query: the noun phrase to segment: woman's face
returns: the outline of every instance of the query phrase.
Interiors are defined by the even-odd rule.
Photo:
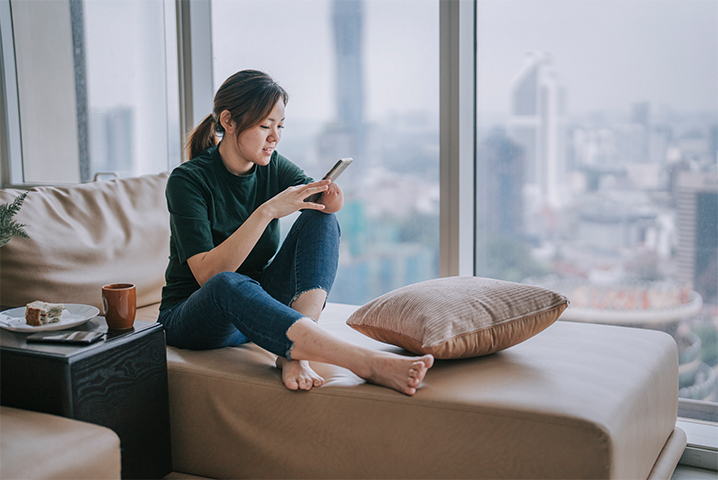
[[[237,148],[239,159],[246,168],[245,172],[252,168],[253,164],[266,165],[269,163],[271,156],[280,140],[285,116],[285,107],[281,100],[276,103],[268,118],[259,124],[244,131],[240,134],[237,140]]]

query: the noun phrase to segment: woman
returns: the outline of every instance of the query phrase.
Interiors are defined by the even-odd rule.
[[[207,349],[235,346],[250,341],[278,356],[276,364],[282,371],[282,381],[291,390],[308,390],[325,382],[310,368],[309,361],[329,363],[347,368],[366,380],[412,395],[433,363],[433,356],[407,357],[354,346],[325,332],[317,323],[334,280],[338,261],[339,227],[334,214],[343,207],[343,193],[339,186],[327,180],[314,182],[299,168],[275,151],[281,136],[288,97],[285,91],[263,72],[244,70],[228,78],[216,93],[213,110],[192,133],[188,142],[189,161],[174,169],[168,180],[166,193],[171,225],[170,256],[158,321],[164,325],[168,344],[182,348]],[[302,211],[279,249],[278,218]],[[306,198],[317,192],[323,192],[317,203],[304,202]]]

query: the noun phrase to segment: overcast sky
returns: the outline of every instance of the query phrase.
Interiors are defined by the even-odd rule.
[[[478,10],[479,102],[486,110],[500,112],[508,110],[508,85],[521,66],[524,52],[533,50],[553,53],[555,71],[567,91],[569,111],[576,113],[606,109],[628,109],[631,103],[644,100],[656,105],[668,105],[678,110],[718,109],[718,0],[480,0]]]

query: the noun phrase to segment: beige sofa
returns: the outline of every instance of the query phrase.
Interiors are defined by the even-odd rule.
[[[0,407],[0,478],[7,480],[44,478],[61,479],[120,479],[121,461],[120,440],[116,433],[108,428],[52,415],[7,407]]]
[[[676,345],[669,335],[653,331],[559,321],[533,338],[497,354],[465,360],[437,361],[413,398],[364,382],[346,369],[317,363],[313,366],[328,382],[310,392],[292,392],[283,387],[272,355],[252,344],[211,351],[192,351],[168,347],[168,363],[173,464],[176,473],[221,478],[669,478],[685,447],[685,434],[675,426],[678,395],[678,362]],[[138,285],[139,320],[155,321],[167,258],[169,229],[164,197],[165,174],[64,187],[33,189],[17,219],[26,224],[30,239],[14,239],[0,251],[0,304],[14,306],[38,299],[99,305],[101,284],[120,281]],[[324,327],[356,344],[397,351],[396,347],[376,342],[347,327],[345,321],[358,306],[329,303],[320,321]],[[10,202],[20,191],[0,191],[0,203]]]

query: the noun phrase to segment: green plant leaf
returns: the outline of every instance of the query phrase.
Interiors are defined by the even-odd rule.
[[[28,193],[27,191],[19,196],[9,204],[0,205],[0,247],[6,245],[14,236],[25,238],[30,238],[24,228],[26,225],[16,222],[12,217],[18,213]]]

